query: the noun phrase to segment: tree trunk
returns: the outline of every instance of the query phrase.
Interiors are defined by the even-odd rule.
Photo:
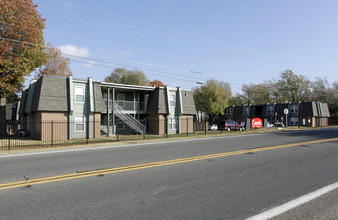
[[[6,135],[6,101],[5,97],[0,95],[0,137],[5,137]]]

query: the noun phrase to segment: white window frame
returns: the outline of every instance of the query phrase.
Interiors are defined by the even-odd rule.
[[[75,132],[85,132],[85,116],[81,115],[76,115],[75,118]],[[83,125],[83,129],[79,130],[78,129],[77,125]]]
[[[170,101],[169,99],[170,105],[170,107],[175,107],[176,105],[176,94],[170,94],[170,99],[169,97]]]
[[[177,130],[177,125],[178,123],[177,124],[177,120],[178,122],[177,117],[170,117],[168,118],[169,122],[169,130]]]
[[[125,107],[125,94],[117,94],[117,104],[121,107]]]
[[[78,103],[84,103],[85,101],[85,87],[83,86],[75,86],[75,102]],[[78,101],[77,97],[83,97],[83,101]],[[80,90],[79,89],[83,90],[81,91],[83,92],[78,93]]]

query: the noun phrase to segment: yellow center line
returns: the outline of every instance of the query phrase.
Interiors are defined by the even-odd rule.
[[[101,174],[110,174],[120,172],[149,168],[170,165],[190,162],[208,159],[218,158],[249,153],[259,152],[278,149],[292,147],[296,146],[314,144],[321,143],[325,142],[338,141],[338,138],[330,138],[332,139],[327,139],[311,141],[280,145],[264,147],[256,148],[245,150],[241,150],[229,152],[220,153],[205,155],[184,158],[180,158],[171,160],[155,162],[125,166],[105,169],[90,171],[81,172],[55,176],[33,179],[28,179],[25,181],[12,182],[8,183],[0,184],[0,189],[6,189],[38,184],[67,180],[80,178],[100,175]]]

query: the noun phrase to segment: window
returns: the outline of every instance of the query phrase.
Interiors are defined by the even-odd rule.
[[[108,99],[107,101],[108,97],[108,94],[107,93],[103,93],[103,100],[105,108],[106,111],[108,108]],[[112,99],[110,98],[112,98],[110,95],[109,103],[110,111],[112,108]]]
[[[175,107],[176,103],[176,95],[174,94],[170,94],[170,105],[171,107]]]
[[[85,117],[83,116],[75,116],[75,131],[77,132],[81,132],[85,131]]]
[[[169,130],[177,130],[177,122],[176,117],[169,117]]]
[[[249,115],[249,107],[244,107],[244,115]]]
[[[290,113],[297,113],[298,111],[298,105],[291,105],[290,108]]]
[[[121,107],[125,107],[125,94],[117,94],[117,104]]]
[[[119,129],[124,129],[125,127],[123,122],[119,121],[118,120],[117,127]]]
[[[290,120],[290,125],[298,125],[299,122],[299,118],[297,117],[291,117]]]
[[[274,112],[274,106],[268,106],[268,112],[269,114],[273,114]]]
[[[74,100],[78,103],[82,103],[85,102],[85,88],[83,87],[75,87],[75,96],[76,100]]]

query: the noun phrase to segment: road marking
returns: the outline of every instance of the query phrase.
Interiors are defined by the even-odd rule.
[[[338,188],[338,182],[332,184],[322,188],[315,191],[302,196],[298,198],[271,209],[269,210],[249,218],[246,220],[264,220],[272,218],[289,210],[308,202],[317,198],[333,190]]]
[[[33,179],[28,179],[24,181],[13,182],[0,184],[0,189],[6,189],[32,185],[53,182],[80,178],[100,175],[101,174],[109,174],[128,171],[169,165],[178,164],[209,159],[238,155],[249,153],[266,151],[297,146],[321,143],[334,141],[338,141],[338,138],[333,138],[329,139],[326,139],[311,141],[288,144],[264,147],[255,148],[251,149],[220,153],[205,155],[183,158],[169,160],[149,163],[132,165],[112,168],[90,171],[81,172],[55,176]]]

